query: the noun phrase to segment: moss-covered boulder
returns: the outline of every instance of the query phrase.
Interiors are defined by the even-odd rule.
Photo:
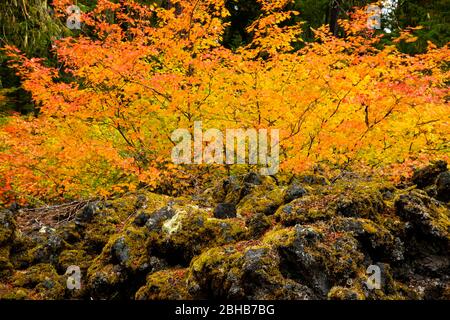
[[[191,298],[187,290],[187,281],[188,269],[168,269],[149,274],[146,284],[139,289],[135,296],[135,300],[187,300]]]
[[[47,300],[63,299],[65,294],[66,287],[65,278],[57,274],[56,270],[51,264],[37,264],[25,270],[15,272],[12,278],[12,284],[16,287],[28,289],[26,299]]]
[[[45,263],[56,264],[60,253],[66,246],[66,244],[60,236],[54,231],[50,231],[35,239],[36,246],[29,251],[29,255],[30,255],[32,259],[32,263]]]
[[[415,228],[415,230],[425,235],[439,239],[450,245],[450,212],[449,208],[443,205],[434,199],[429,197],[425,192],[418,190],[415,190],[399,196],[395,203],[397,214],[406,221],[411,223]]]
[[[16,270],[17,269],[22,270],[28,268],[34,261],[34,254],[33,256],[34,249],[37,245],[35,241],[26,236],[22,234],[18,236],[11,247],[10,254],[10,260]]]
[[[15,222],[13,218],[13,214],[10,210],[0,211],[0,280],[4,277],[10,275],[13,269],[13,265],[10,261],[10,250],[16,237],[16,226]]]
[[[246,219],[246,225],[248,230],[249,238],[252,239],[257,239],[259,238],[274,225],[274,220],[273,216],[267,216],[263,213],[258,213]]]
[[[13,218],[13,214],[11,211],[7,210],[2,210],[4,211],[0,211],[0,246],[5,246],[11,243],[15,235],[16,225],[16,224]]]
[[[8,276],[12,273],[13,269],[13,265],[10,261],[10,256],[9,247],[0,247],[0,281],[2,280],[1,279]]]
[[[302,224],[311,223],[322,220],[326,220],[332,217],[334,213],[333,209],[328,205],[335,197],[334,195],[310,194],[294,200],[287,204],[282,206],[275,212],[275,220],[285,226],[293,226],[297,224]]]
[[[267,187],[275,185],[275,181],[271,178],[266,176],[262,176],[254,172],[248,172],[250,173],[240,176],[230,176],[220,181],[213,187],[206,190],[204,196],[210,199],[214,203],[229,203],[237,205],[241,200],[259,186],[263,186]]]
[[[399,262],[404,259],[404,245],[400,238],[394,236],[387,228],[368,219],[356,218],[345,218],[337,217],[331,221],[331,223],[336,231],[341,232],[348,232],[359,241],[361,247],[361,251],[365,253],[371,259],[375,261],[382,261]]]
[[[352,185],[342,191],[335,204],[337,214],[347,217],[354,217],[374,219],[376,220],[378,215],[386,210],[386,205],[384,202],[383,197],[380,191],[379,186],[370,184],[358,183],[360,184]]]
[[[425,167],[421,168],[415,170],[411,179],[413,183],[417,185],[418,188],[424,188],[430,185],[434,184],[439,174],[443,172],[447,171],[447,163],[442,160],[433,163]]]
[[[4,283],[0,283],[0,300],[23,300],[30,299],[29,294],[30,289],[21,288],[17,288],[13,287],[9,284]]]
[[[112,299],[117,298],[129,298],[132,293],[141,283],[146,273],[150,271],[151,267],[148,253],[145,247],[146,235],[143,230],[132,227],[128,227],[125,231],[110,238],[102,252],[92,263],[87,272],[87,284],[89,293],[92,297],[101,299],[106,298]]]
[[[81,234],[81,237],[84,244],[83,249],[91,254],[99,254],[109,240],[111,236],[117,234],[120,229],[136,221],[138,215],[145,211],[151,213],[156,211],[167,205],[170,199],[169,197],[163,195],[159,195],[151,193],[143,193],[136,195],[131,195],[122,198],[101,203],[96,203],[93,207],[83,210],[82,219],[79,218],[77,223],[78,227],[76,231]]]
[[[60,253],[57,264],[57,269],[61,272],[65,273],[67,269],[71,266],[78,266],[84,275],[91,264],[95,257],[89,255],[87,252],[81,249],[71,249],[69,250],[65,250]]]
[[[446,171],[446,172],[441,173],[438,177],[436,181],[436,191],[437,199],[438,199],[445,202],[449,202],[450,200],[450,171]]]
[[[284,203],[284,198],[285,188],[281,187],[271,184],[262,184],[254,187],[250,193],[243,197],[237,206],[237,210],[238,216],[245,217],[247,218],[259,213],[262,213],[266,215],[270,215],[274,214],[277,209]]]
[[[173,209],[175,213],[172,218],[164,222],[161,228],[161,232],[152,232],[148,246],[151,254],[159,257],[163,257],[173,265],[188,265],[192,258],[206,248],[236,242],[242,239],[246,236],[245,224],[242,220],[236,219],[218,219],[213,217],[211,210],[207,211],[199,208],[193,205],[174,205]]]
[[[284,278],[279,269],[280,260],[276,252],[268,246],[245,242],[230,246],[226,246],[213,248],[203,253],[192,261],[189,270],[188,286],[190,294],[195,298],[203,298],[207,297],[233,299],[309,299],[314,297],[311,290],[297,282]]]
[[[267,244],[277,249],[281,260],[281,272],[288,278],[296,280],[306,285],[310,288],[320,297],[324,298],[333,286],[342,284],[355,276],[361,267],[364,260],[364,256],[359,250],[359,243],[350,233],[334,231],[331,226],[322,223],[311,226],[307,226],[297,225],[294,227],[278,230],[274,230],[266,234],[262,241]]]
[[[283,199],[285,203],[288,203],[294,200],[304,196],[308,194],[308,192],[306,188],[302,186],[303,185],[296,180],[293,180],[286,189],[284,193]]]

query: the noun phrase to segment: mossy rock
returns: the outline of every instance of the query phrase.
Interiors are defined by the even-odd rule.
[[[22,234],[20,234],[15,240],[11,248],[10,253],[10,258],[11,262],[14,266],[14,268],[22,270],[28,268],[33,263],[35,259],[33,254],[35,249],[38,244],[36,241]]]
[[[120,229],[125,228],[133,224],[134,219],[139,211],[146,210],[152,212],[161,208],[166,205],[170,199],[169,197],[152,193],[144,193],[136,195],[132,195],[103,203],[98,204],[90,222],[81,224],[79,232],[83,235],[84,250],[92,254],[99,254],[108,241],[111,236],[117,234]]]
[[[60,253],[66,246],[66,244],[61,237],[57,234],[52,232],[52,233],[46,235],[40,238],[37,245],[29,251],[29,255],[30,255],[32,259],[32,263],[47,263],[56,264]]]
[[[349,232],[360,242],[363,252],[367,253],[372,259],[377,260],[382,259],[395,262],[403,261],[404,257],[404,244],[398,237],[394,237],[392,233],[383,226],[367,219],[357,218],[348,218],[336,217],[331,222],[337,232]]]
[[[266,215],[272,215],[284,202],[285,188],[279,187],[275,185],[269,184],[265,184],[254,186],[252,191],[241,199],[237,207],[238,216],[245,217],[250,217],[259,213],[262,213]]]
[[[0,247],[0,280],[12,274],[13,268],[13,266],[11,262],[10,263],[10,258],[9,247]]]
[[[436,182],[436,180],[440,173],[447,171],[447,163],[442,160],[433,163],[425,167],[421,168],[415,170],[411,179],[413,183],[417,185],[418,188],[424,188]]]
[[[231,299],[309,299],[313,297],[311,290],[300,284],[284,277],[279,270],[280,261],[277,253],[268,246],[260,245],[250,242],[243,242],[235,245],[213,248],[203,253],[192,261],[189,270],[188,285],[190,293],[196,298],[202,298],[207,297]]]
[[[418,190],[413,190],[408,193],[400,195],[395,202],[396,212],[402,219],[413,224],[418,231],[423,234],[442,240],[450,249],[450,212],[449,208],[430,197],[425,192]]]
[[[448,171],[441,173],[438,177],[436,183],[436,195],[437,199],[438,199],[445,202],[449,202],[450,200],[450,171]]]
[[[86,272],[92,262],[94,258],[85,251],[80,249],[73,249],[71,250],[65,250],[61,252],[58,258],[58,262],[57,264],[58,268],[61,272],[65,272],[70,266],[79,266],[82,272]]]
[[[150,269],[149,258],[145,245],[146,241],[146,235],[143,230],[133,227],[129,227],[121,233],[111,237],[101,254],[93,261],[87,272],[87,283],[89,292],[96,298],[121,298],[128,297],[133,289]]]
[[[171,269],[167,270],[164,270],[152,273],[147,277],[147,281],[145,285],[139,289],[135,296],[135,300],[189,300],[191,298],[187,290],[187,281],[188,269]]]
[[[97,258],[99,260],[94,260],[93,265],[88,269],[87,284],[87,291],[92,298],[97,299],[109,299],[111,300],[124,298],[123,293],[124,287],[126,286],[127,276],[122,267],[110,263],[105,265]]]
[[[404,300],[419,299],[419,295],[417,291],[394,279],[390,265],[385,263],[377,263],[372,264],[380,268],[380,281],[379,288],[373,287],[369,287],[368,283],[370,274],[365,272],[367,270],[361,269],[355,278],[347,282],[346,289],[357,294],[358,299],[375,300]],[[329,296],[334,294],[330,290]]]
[[[331,288],[327,295],[328,299],[331,300],[363,300],[365,299],[364,295],[357,291],[353,290],[349,288],[338,286],[333,286],[335,287]]]
[[[263,176],[253,172],[251,172],[241,176],[230,176],[218,182],[214,187],[210,188],[205,192],[204,196],[212,200],[210,202],[221,203],[232,203],[236,205],[246,196],[251,193],[252,193],[255,188],[270,188],[276,185],[274,180],[267,176]]]
[[[266,234],[262,240],[262,242],[270,245],[277,249],[281,259],[280,266],[281,273],[286,277],[299,281],[313,289],[318,296],[324,298],[332,286],[340,285],[355,276],[364,260],[364,256],[359,250],[359,245],[357,240],[349,233],[333,231],[332,226],[323,223],[319,223],[312,226],[305,226],[297,225],[288,229],[275,230]]]
[[[257,214],[253,216],[246,220],[246,225],[248,229],[249,237],[252,239],[257,239],[260,237],[268,230],[273,226],[274,222],[273,216],[266,216],[265,214],[261,213],[257,213]]]
[[[335,197],[327,195],[310,194],[294,200],[278,209],[275,214],[276,221],[286,226],[293,226],[297,224],[303,224],[310,223],[321,220],[329,220],[333,215],[333,210],[329,208],[328,204]]]
[[[29,298],[40,300],[43,299],[48,300],[63,299],[65,292],[65,280],[63,276],[58,275],[54,267],[49,264],[37,264],[23,271],[16,271],[12,278],[12,282],[15,287],[30,289]]]
[[[381,186],[368,183],[357,183],[359,184],[349,185],[341,191],[336,187],[335,193],[341,193],[334,205],[337,214],[347,217],[367,218],[369,219],[376,220],[378,215],[386,212],[387,208],[380,190]]]
[[[12,288],[8,285],[6,285],[0,284],[0,300],[29,300],[31,299],[29,291],[31,291],[24,288]]]
[[[175,210],[175,215],[163,224],[161,232],[153,232],[150,236],[150,240],[148,244],[151,254],[159,257],[163,257],[173,265],[188,265],[190,261],[194,256],[200,254],[205,248],[236,242],[242,240],[247,235],[244,222],[238,219],[217,219],[212,217],[212,212],[204,210],[192,205],[186,205],[184,206],[176,205],[172,208]]]
[[[16,224],[13,218],[13,213],[7,210],[2,210],[4,211],[0,211],[0,247],[9,244],[13,241],[15,234],[16,228]]]

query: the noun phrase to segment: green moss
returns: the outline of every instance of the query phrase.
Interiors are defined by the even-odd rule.
[[[13,279],[13,284],[17,286],[30,288],[34,288],[38,284],[49,278],[58,277],[57,273],[55,269],[52,265],[48,264],[37,264],[23,271],[18,271],[14,274]]]
[[[83,249],[90,253],[100,253],[103,248],[109,240],[110,237],[116,234],[121,230],[131,226],[133,221],[132,217],[135,215],[138,209],[143,209],[153,211],[161,208],[167,204],[170,198],[169,197],[148,192],[138,195],[132,195],[107,202],[101,205],[95,215],[93,220],[85,226],[83,233],[83,241],[85,244]]]
[[[281,259],[285,262],[283,273],[288,277],[302,281],[307,281],[304,283],[315,289],[319,296],[325,296],[329,289],[328,285],[340,285],[344,284],[346,280],[352,278],[358,271],[361,264],[364,260],[364,256],[358,249],[358,241],[352,237],[351,233],[345,232],[336,232],[330,224],[323,222],[306,226],[298,225],[292,228],[271,231],[266,234],[262,241],[274,247],[279,252]]]
[[[275,214],[275,219],[285,226],[292,226],[296,224],[301,224],[310,223],[321,220],[327,220],[333,216],[333,211],[328,206],[330,200],[330,196],[318,194],[312,194],[294,200],[278,209]]]
[[[9,286],[11,285],[4,284],[0,284],[0,300],[21,300],[30,299],[29,294],[29,290],[22,288],[16,288]]]
[[[148,245],[151,253],[163,257],[175,264],[188,264],[192,257],[198,254],[206,248],[239,241],[243,239],[246,235],[245,223],[238,219],[230,219],[224,220],[213,218],[210,211],[206,211],[191,205],[180,206],[176,204],[173,208],[176,213],[174,216],[163,224],[161,233],[151,233]]]
[[[13,266],[9,258],[9,247],[0,247],[0,279],[1,279],[10,275],[11,275],[13,268]]]
[[[270,231],[265,234],[262,240],[262,242],[270,245],[282,246],[286,246],[294,241],[296,233],[295,232],[294,228],[286,228],[280,229],[279,227]]]
[[[36,243],[27,237],[21,235],[17,237],[11,249],[10,259],[12,263],[16,269],[24,269],[30,266],[34,259],[34,255],[33,254]]]
[[[246,226],[247,226],[250,238],[254,239],[258,238],[264,234],[267,230],[271,228],[274,223],[274,219],[273,216],[266,216],[266,215],[262,213],[258,213],[247,220],[246,221]]]
[[[359,271],[355,278],[347,282],[345,286],[332,288],[328,294],[328,299],[333,299],[346,300],[355,298],[355,294],[357,299],[378,300],[403,300],[418,299],[420,298],[416,292],[401,282],[395,280],[392,274],[389,264],[379,263],[377,264],[381,269],[381,287],[378,289],[369,289],[366,283],[369,276],[362,267]]]
[[[15,234],[16,226],[16,224],[12,216],[11,212],[4,210],[6,211],[0,211],[0,246],[10,243],[13,239]]]
[[[121,295],[120,291],[123,289],[121,287],[126,280],[126,276],[121,271],[121,269],[111,263],[106,264],[99,258],[97,258],[88,270],[87,279],[87,284],[89,295],[97,299],[112,299],[119,298]]]
[[[112,264],[118,265],[130,271],[134,272],[146,264],[148,258],[147,251],[144,244],[145,244],[146,236],[143,230],[133,227],[129,227],[122,232],[111,237],[101,253],[94,261],[88,271],[88,275],[105,265]]]
[[[237,212],[239,216],[246,217],[252,216],[258,213],[262,213],[266,215],[270,215],[274,213],[283,203],[284,199],[284,193],[285,189],[275,186],[271,184],[264,184],[262,185],[255,186],[252,192],[244,197],[239,203],[237,207]]]
[[[336,208],[336,213],[348,217],[357,217],[375,219],[378,215],[386,210],[386,206],[383,200],[382,194],[379,191],[378,187],[376,188],[370,185],[362,184],[354,186],[340,196],[335,204]]]
[[[271,246],[256,242],[242,242],[235,244],[209,249],[193,260],[189,269],[188,285],[189,291],[196,298],[214,297],[215,298],[238,299],[301,299],[311,298],[310,290],[290,279],[285,278],[280,271],[280,259],[276,251]]]
[[[22,271],[18,271],[13,275],[12,280],[13,285],[17,287],[22,287],[31,289],[30,296],[34,299],[62,299],[65,293],[64,278],[58,275],[54,267],[48,264],[39,264]]]
[[[149,256],[145,246],[146,238],[145,232],[141,229],[129,226],[122,232],[111,237],[103,249],[101,254],[94,259],[87,271],[87,285],[89,293],[96,298],[103,299],[128,298],[129,291],[133,290],[133,286],[126,286],[126,282],[132,282],[140,278],[142,273],[148,272],[149,265],[148,262]]]
[[[401,195],[396,199],[395,204],[398,215],[403,219],[409,221],[419,228],[423,232],[431,234],[447,241],[450,241],[450,211],[448,207],[431,198],[424,192],[420,190],[414,190],[412,191]]]
[[[204,252],[192,261],[189,269],[188,286],[193,293],[197,296],[206,296],[213,295],[216,297],[227,297],[230,290],[233,285],[233,279],[236,279],[236,281],[242,277],[242,268],[240,268],[239,263],[244,255],[244,247],[234,246],[225,246],[210,249]]]
[[[58,261],[58,267],[63,271],[67,270],[68,267],[74,265],[79,266],[82,271],[86,271],[89,267],[93,259],[92,257],[87,254],[84,250],[63,250],[59,256]]]
[[[329,300],[364,300],[365,298],[363,294],[357,291],[348,288],[337,286],[333,287],[333,289],[332,287],[327,296]]]
[[[360,241],[362,247],[363,247],[373,253],[375,249],[378,256],[388,257],[396,261],[403,259],[403,248],[394,237],[389,230],[382,225],[374,223],[373,221],[367,219],[355,218],[348,218],[336,217],[332,222],[335,230],[342,232],[350,232],[354,237]]]
[[[146,285],[140,288],[136,294],[134,299],[141,300],[187,300],[191,298],[187,290],[186,284],[188,271],[187,269],[170,269],[153,273],[148,276],[147,279]]]

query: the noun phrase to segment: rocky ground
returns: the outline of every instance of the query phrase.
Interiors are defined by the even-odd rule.
[[[196,197],[171,197],[144,192],[109,201],[79,202],[58,206],[35,209],[13,208],[0,211],[0,299],[194,299],[215,298],[238,299],[450,299],[450,173],[445,162],[438,162],[415,172],[411,181],[396,185],[347,174],[333,183],[318,175],[295,176],[285,183],[251,173],[241,177],[229,177]],[[81,290],[69,290],[67,283],[69,266],[78,266],[81,271]],[[377,265],[381,271],[381,289],[369,289],[367,267]]]

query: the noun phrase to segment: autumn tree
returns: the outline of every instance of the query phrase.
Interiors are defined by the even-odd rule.
[[[302,41],[302,23],[289,23],[302,13],[291,9],[291,0],[258,1],[261,15],[246,28],[252,41],[234,51],[222,45],[230,14],[222,0],[172,0],[170,6],[141,4],[132,0],[118,3],[99,0],[95,8],[83,15],[84,28],[90,32],[54,41],[54,49],[61,68],[48,67],[41,59],[29,59],[12,46],[5,47],[12,65],[23,79],[23,87],[30,92],[40,111],[39,117],[10,116],[0,129],[0,194],[3,202],[39,199],[49,200],[119,193],[143,186],[165,192],[192,187],[192,177],[208,177],[203,172],[223,173],[221,166],[175,166],[171,161],[171,133],[178,128],[192,129],[195,121],[202,121],[205,129],[247,128],[268,129],[275,128],[281,131],[281,169],[288,172],[301,172],[318,163],[330,169],[377,170],[396,177],[399,167],[448,155],[448,69],[449,46],[439,48],[430,42],[425,53],[413,56],[401,53],[395,46],[378,46],[383,36],[367,29],[367,17],[363,8],[354,11],[350,18],[338,21],[345,36],[335,38],[326,25],[314,30],[317,42],[305,43],[301,50],[294,50],[294,44]],[[396,42],[415,42],[412,29],[404,29]],[[57,12],[63,16],[67,0],[54,1]]]

